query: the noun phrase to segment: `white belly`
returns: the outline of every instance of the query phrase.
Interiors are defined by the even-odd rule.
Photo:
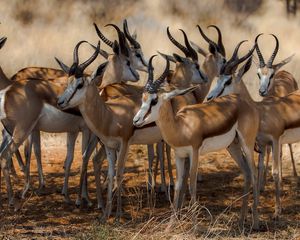
[[[133,135],[130,139],[130,144],[152,144],[156,143],[161,140],[162,140],[162,137],[159,129],[156,125],[155,127],[149,127],[135,130]]]
[[[1,90],[0,93],[0,120],[5,119],[6,117],[6,113],[4,108],[5,102],[5,98],[7,90],[11,87],[9,86],[7,87],[6,88]]]
[[[204,140],[200,148],[199,155],[203,155],[207,153],[212,152],[218,151],[226,148],[232,143],[236,135],[237,127],[237,122],[229,131],[221,135],[205,139]],[[183,147],[176,147],[175,149],[175,153],[178,157],[183,158],[190,156],[192,156],[192,146],[185,146]]]
[[[281,135],[280,140],[281,144],[293,143],[298,142],[300,141],[300,128],[292,128],[294,129],[289,129],[285,130],[283,134]]]
[[[48,104],[44,104],[41,112],[39,120],[35,128],[35,130],[39,130],[47,132],[55,133],[80,131],[82,126],[84,126],[84,121],[82,117],[66,113],[58,109],[53,106]]]
[[[200,154],[202,155],[207,153],[212,152],[218,151],[226,148],[232,143],[236,135],[237,126],[237,122],[229,131],[221,135],[220,135],[205,139],[200,149]]]

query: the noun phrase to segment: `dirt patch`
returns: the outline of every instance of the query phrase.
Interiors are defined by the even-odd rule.
[[[85,207],[76,208],[74,204],[69,205],[65,203],[60,193],[63,182],[63,162],[65,155],[65,149],[64,138],[52,135],[43,138],[44,143],[43,152],[43,165],[46,178],[46,192],[42,195],[38,195],[31,190],[18,213],[7,207],[6,195],[3,195],[4,207],[0,212],[0,238],[7,239],[59,239],[63,238],[90,239],[166,239],[203,238],[207,237],[212,238],[270,238],[293,239],[299,238],[300,231],[299,227],[300,219],[300,181],[292,177],[289,157],[284,155],[284,175],[282,199],[283,213],[280,222],[273,221],[272,217],[274,201],[274,189],[272,177],[268,176],[268,183],[265,191],[260,198],[260,215],[263,231],[259,232],[251,231],[250,225],[251,221],[251,209],[248,215],[248,221],[243,233],[238,229],[237,222],[241,204],[240,198],[243,190],[243,179],[237,166],[225,151],[207,155],[201,159],[199,170],[203,176],[203,182],[198,183],[198,194],[199,200],[197,206],[186,207],[182,212],[181,220],[176,222],[171,231],[166,231],[169,219],[173,214],[169,202],[164,193],[157,193],[154,197],[153,206],[150,205],[150,196],[146,186],[146,148],[142,146],[131,147],[127,163],[124,184],[123,201],[124,209],[126,213],[119,224],[114,223],[112,218],[104,225],[99,225],[97,218],[101,213],[96,207],[94,179],[92,175],[91,163],[89,167],[89,187],[90,197],[94,203],[94,207],[89,208]],[[72,167],[70,182],[70,198],[75,201],[79,181],[80,157],[80,144],[77,144],[74,163]],[[19,178],[14,180],[14,188],[16,192],[20,192],[23,186],[23,174],[18,172]],[[198,212],[199,227],[196,233],[192,231],[192,214]],[[33,174],[32,181],[37,188],[37,176],[35,160],[33,160]],[[5,192],[4,185],[1,192]],[[104,170],[108,169],[105,164]],[[298,163],[298,172],[300,168]]]

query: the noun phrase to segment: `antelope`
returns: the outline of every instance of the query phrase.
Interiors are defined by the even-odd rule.
[[[129,49],[129,59],[133,67],[138,70],[147,72],[147,63],[144,57],[143,52],[141,46],[137,40],[137,34],[131,35],[128,28],[127,20],[125,19],[123,22],[123,31],[125,36],[129,43],[125,42],[125,46]],[[124,92],[120,91],[119,85],[113,86],[114,83],[118,83],[112,78],[110,78],[110,81],[106,80],[101,82],[100,90],[103,97],[124,95]],[[167,190],[165,177],[164,170],[164,160],[163,151],[164,147],[162,141],[157,144],[157,158],[160,163],[162,184],[162,191],[167,194]],[[153,175],[152,168],[154,157],[154,151],[153,144],[147,145],[148,153],[148,166],[149,164],[148,173],[148,182],[149,188],[153,189],[156,185],[155,178],[153,183],[152,181]],[[100,39],[107,45],[112,49],[113,42],[106,38],[95,23],[94,24],[95,29]],[[170,185],[174,185],[172,183],[173,181],[170,163],[171,161],[169,152],[167,151],[168,168],[169,172],[170,180]],[[134,88],[129,89],[125,88],[127,90],[125,91],[132,90],[131,94],[140,91],[141,94],[141,88],[132,89]],[[122,35],[121,30],[115,25],[110,25],[116,29],[119,36]],[[128,92],[125,93],[128,94]]]
[[[279,49],[279,43],[278,39],[275,35],[271,34],[274,38],[276,42],[275,48],[270,58],[266,64],[263,56],[259,48],[258,43],[258,38],[263,34],[259,34],[256,38],[256,50],[259,60],[259,66],[257,70],[257,74],[260,80],[260,85],[259,94],[263,97],[275,96],[276,97],[283,97],[299,89],[296,81],[292,75],[288,72],[283,70],[279,71],[280,68],[292,60],[293,55],[285,59],[277,64],[273,65],[273,62],[276,56]],[[266,179],[270,152],[272,148],[266,147],[267,154],[266,167],[264,172],[264,163],[260,162],[260,189],[263,190]],[[288,144],[290,152],[292,165],[293,169],[293,175],[297,178],[297,173],[291,144]],[[261,152],[262,156],[261,159],[264,159],[265,152]],[[282,173],[279,175],[282,176]]]
[[[149,66],[149,77],[143,94],[141,107],[133,119],[133,124],[139,128],[154,121],[160,129],[163,138],[175,151],[176,166],[177,174],[174,198],[174,206],[177,211],[182,204],[186,184],[185,169],[185,158],[189,157],[190,161],[189,173],[190,177],[190,185],[191,203],[196,202],[197,173],[198,165],[198,156],[212,151],[216,151],[220,149],[227,148],[230,153],[241,169],[245,178],[243,203],[241,211],[240,224],[243,224],[247,212],[248,194],[251,181],[253,189],[253,211],[254,221],[253,226],[256,230],[259,226],[259,220],[257,208],[258,204],[257,177],[253,155],[256,133],[258,129],[259,121],[258,112],[249,101],[246,101],[238,95],[229,95],[206,103],[193,105],[183,106],[177,113],[172,109],[171,99],[177,96],[193,91],[196,87],[192,87],[184,89],[178,89],[168,92],[159,88],[163,81],[157,81],[153,82],[153,76],[151,66]],[[254,46],[250,52],[241,58],[232,59],[231,64],[227,66],[227,70],[234,68],[240,63],[247,59],[254,50]],[[251,118],[251,124],[249,124],[248,118]]]
[[[172,106],[176,113],[181,107],[190,104],[202,103],[206,96],[210,88],[212,82],[215,77],[219,75],[219,72],[223,65],[225,61],[225,49],[223,44],[221,31],[218,27],[214,25],[208,26],[216,29],[218,33],[218,43],[216,43],[207,37],[199,25],[198,26],[199,30],[204,39],[208,42],[209,46],[209,53],[208,53],[197,45],[191,41],[192,47],[184,31],[181,30],[183,34],[185,42],[185,47],[173,38],[170,32],[168,27],[167,32],[169,38],[171,42],[183,52],[186,56],[193,59],[193,62],[187,58],[183,58],[175,54],[172,56],[158,52],[164,58],[176,63],[176,67],[174,71],[168,78],[168,83],[173,85],[178,88],[184,88],[188,87],[192,83],[188,80],[193,77],[188,73],[192,72],[188,69],[195,67],[199,69],[198,58],[197,54],[193,48],[194,47],[201,54],[206,57],[205,58],[201,68],[203,69],[206,76],[207,82],[200,84],[198,88],[194,90],[192,94],[187,94],[183,96],[179,96],[172,100]],[[197,179],[202,180],[201,175],[199,174]]]
[[[11,82],[3,71],[0,65],[0,90],[4,89],[7,87],[11,84]],[[3,140],[0,148],[0,152],[2,152],[3,148],[10,140],[11,135],[6,131],[8,130],[5,126],[3,127],[7,129],[4,129],[3,134]],[[16,157],[19,165],[22,171],[24,171],[25,167],[21,156],[19,151],[17,149],[16,153]],[[6,37],[2,37],[1,39],[0,37],[0,49],[4,46],[7,39]],[[12,172],[15,174],[16,174],[14,169],[13,164],[11,167]],[[12,164],[14,163],[10,160],[10,164]]]
[[[227,71],[221,75],[215,88],[208,96],[208,100],[215,98],[229,94],[238,94],[250,102],[254,103],[259,115],[259,127],[256,140],[261,153],[265,153],[265,149],[268,145],[272,145],[272,158],[273,162],[272,167],[272,174],[274,179],[276,200],[275,201],[275,210],[274,217],[278,218],[281,212],[280,193],[281,178],[280,177],[280,160],[281,144],[288,143],[292,143],[300,140],[299,133],[299,128],[300,116],[297,110],[300,106],[300,94],[298,90],[283,97],[278,97],[272,96],[266,97],[260,102],[253,102],[247,89],[241,78],[243,74],[239,73],[236,77],[233,71]],[[264,155],[260,153],[259,160],[259,173],[258,178],[262,177],[261,170],[261,166],[264,160]],[[247,63],[247,68],[250,68],[251,63],[250,58]]]
[[[88,139],[89,131],[82,118],[72,114],[62,112],[55,107],[57,97],[62,91],[61,87],[49,81],[43,80],[21,80],[14,82],[5,89],[1,91],[1,99],[2,103],[1,108],[1,119],[4,124],[10,127],[12,133],[12,139],[5,147],[1,153],[0,157],[1,167],[5,177],[9,202],[10,206],[14,204],[14,199],[13,192],[8,171],[7,160],[18,148],[29,135],[32,131],[69,132],[78,132],[79,130],[83,131],[84,138],[82,143],[85,147]],[[95,52],[90,59],[79,65],[78,64],[78,58],[75,59],[77,64],[76,71],[83,71],[97,56],[98,52]],[[85,41],[80,41],[76,46],[75,51]],[[28,183],[29,175],[29,171],[26,171],[26,183]]]

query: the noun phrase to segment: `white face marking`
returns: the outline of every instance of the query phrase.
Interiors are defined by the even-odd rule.
[[[80,105],[83,101],[85,97],[86,93],[86,88],[92,81],[90,77],[86,79],[81,78],[75,79],[71,82],[70,81],[66,89],[63,94],[59,97],[58,102],[59,107],[64,110],[65,109],[72,108]]]
[[[155,93],[151,94],[147,93],[143,93],[142,104],[140,109],[137,113],[133,119],[133,124],[138,127],[141,127],[145,125],[156,121],[158,118],[159,109],[161,105],[162,99],[158,97],[159,96]],[[153,105],[152,101],[157,101],[155,105]],[[145,94],[147,95],[145,96],[144,96]]]
[[[201,70],[197,68],[195,64],[193,64],[192,67],[192,76],[191,83],[196,84],[202,84],[207,82],[208,80],[207,81],[207,77],[202,71],[200,75],[200,72]]]
[[[140,71],[147,72],[148,72],[147,65],[148,65],[146,60],[144,58],[142,51],[139,49],[133,49],[135,50],[131,50],[130,60],[131,60],[133,68]]]
[[[257,73],[259,77],[260,82],[260,86],[259,91],[260,95],[263,96],[267,95],[268,91],[271,87],[272,83],[272,79],[274,74],[274,69],[270,68],[267,68],[264,72],[262,68],[258,68]]]
[[[126,60],[125,61],[123,65],[122,80],[122,81],[127,82],[125,81],[137,82],[139,79],[139,75],[136,70],[132,67],[130,61]]]
[[[220,96],[224,96],[233,91],[233,83],[232,76],[230,75],[221,75],[217,81],[217,83],[214,89],[208,94],[207,99],[210,100],[211,100]]]

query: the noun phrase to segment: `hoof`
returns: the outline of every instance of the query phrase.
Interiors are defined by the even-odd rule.
[[[107,219],[105,215],[101,216],[102,217],[98,216],[97,218],[100,224],[105,224],[107,221]]]
[[[80,199],[76,199],[75,204],[75,205],[78,209],[81,205],[81,200]]]
[[[46,193],[46,188],[43,184],[43,186],[38,188],[36,191],[37,195],[41,196],[42,195],[46,195],[47,191]]]
[[[272,220],[277,221],[277,223],[280,219],[280,218],[279,214],[277,214],[275,213],[272,218]]]
[[[69,197],[70,196],[64,196],[64,202],[69,205],[72,205],[73,203]]]
[[[198,174],[197,177],[197,182],[203,182],[203,178],[201,174]]]
[[[14,205],[14,212],[16,212],[20,211],[22,206],[21,202],[16,202]]]

